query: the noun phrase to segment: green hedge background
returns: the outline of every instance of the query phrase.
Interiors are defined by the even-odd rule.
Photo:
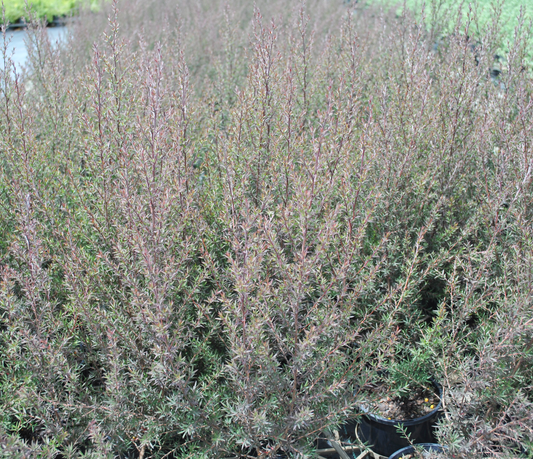
[[[97,9],[98,5],[98,0],[92,0],[84,2],[77,0],[30,0],[28,3],[37,18],[44,19],[51,21],[56,17],[65,16],[76,10],[81,4],[86,3],[92,10]],[[26,8],[26,0],[5,0],[3,3],[5,10],[5,17],[11,24],[16,22],[25,16]]]

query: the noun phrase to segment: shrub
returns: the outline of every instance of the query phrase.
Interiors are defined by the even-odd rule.
[[[234,454],[267,454],[280,448],[296,457],[312,457],[314,437],[354,414],[361,396],[356,390],[383,368],[413,368],[437,377],[444,386],[446,414],[440,425],[440,438],[455,456],[486,452],[504,457],[510,450],[527,451],[532,442],[531,307],[531,72],[526,68],[527,30],[519,28],[502,74],[491,74],[499,37],[496,19],[476,46],[469,38],[470,17],[458,18],[455,30],[435,51],[430,33],[415,19],[378,10],[319,1],[292,9],[279,2],[227,6],[217,2],[130,2],[113,6],[77,25],[64,49],[53,49],[40,29],[31,29],[29,68],[25,72],[3,71],[0,106],[1,240],[0,354],[2,363],[0,445],[12,454],[78,457],[218,457]]]

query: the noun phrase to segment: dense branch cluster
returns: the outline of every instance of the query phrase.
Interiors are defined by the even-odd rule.
[[[444,414],[438,426],[439,439],[455,457],[512,457],[533,452],[533,123],[533,80],[528,65],[528,27],[521,21],[505,58],[494,58],[501,46],[497,9],[483,36],[474,36],[476,19],[471,10],[457,16],[453,33],[443,33],[444,26],[369,7],[317,0],[305,6],[279,1],[249,2],[124,1],[101,13],[84,16],[62,48],[52,46],[40,28],[30,30],[30,62],[26,72],[13,71],[4,48],[0,87],[0,449],[13,457],[146,457],[216,458],[284,451],[293,457],[313,457],[315,437],[358,414],[359,388],[384,367],[395,374],[399,392],[434,375],[444,388]]]

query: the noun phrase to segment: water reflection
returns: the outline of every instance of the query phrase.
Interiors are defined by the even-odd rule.
[[[25,29],[6,31],[6,40],[9,42],[6,55],[12,59],[17,70],[21,70],[23,66],[27,63],[28,57],[28,53],[25,41],[27,38],[27,32]],[[48,36],[52,45],[56,45],[66,38],[67,27],[63,26],[58,26],[56,27],[48,27],[47,29]],[[4,65],[3,59],[0,58],[0,69],[3,69]],[[0,50],[3,46],[3,41],[0,33]]]

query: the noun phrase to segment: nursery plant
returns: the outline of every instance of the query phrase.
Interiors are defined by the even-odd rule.
[[[527,63],[531,25],[521,17],[499,75],[493,73],[502,22],[496,13],[474,43],[475,9],[465,9],[436,49],[427,23],[410,15],[349,3],[315,0],[305,4],[162,0],[154,3],[120,0],[72,25],[64,47],[52,47],[37,24],[29,28],[29,66],[20,72],[11,65],[4,25],[0,90],[0,448],[5,457],[186,458],[255,457],[316,457],[315,438],[359,416],[363,395],[359,390],[388,368],[398,393],[433,376],[444,389],[437,439],[453,457],[531,455],[533,438],[532,193],[532,76]]]
[[[424,370],[430,364],[419,355],[415,355],[413,359],[393,362],[384,370],[380,371],[365,385],[358,389],[361,400],[358,411],[362,414],[358,423],[350,421],[343,425],[341,431],[349,440],[362,442],[376,453],[387,457],[403,447],[435,441],[435,427],[441,414],[443,393],[441,385]],[[398,358],[404,357],[398,352]]]

